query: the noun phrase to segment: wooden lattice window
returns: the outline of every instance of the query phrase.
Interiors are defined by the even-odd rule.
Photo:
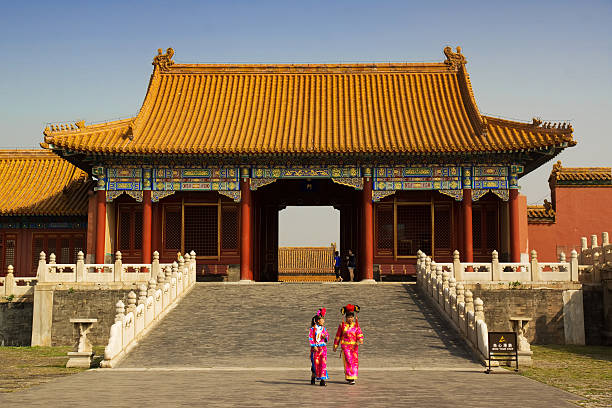
[[[472,227],[473,245],[474,249],[482,249],[482,210],[478,207],[473,207],[472,216]]]
[[[37,233],[33,234],[32,249],[32,272],[36,271],[41,250],[45,252],[48,263],[51,254],[55,254],[57,263],[73,264],[76,263],[78,251],[84,251],[85,247],[85,237],[83,233],[57,232],[59,233]]]
[[[219,238],[218,211],[218,205],[186,205],[184,208],[185,219],[184,226],[184,246],[186,251],[190,251],[194,250],[198,256],[209,257],[217,257],[219,254],[218,242]]]
[[[181,240],[182,220],[181,207],[177,206],[164,206],[164,212],[164,250],[175,253],[181,250]]]
[[[221,208],[221,250],[238,250],[239,244],[238,234],[239,232],[239,207],[235,205],[223,205]]]
[[[382,253],[391,254],[393,249],[394,232],[393,229],[393,221],[394,217],[392,205],[380,204],[376,206],[376,238],[377,252]]]
[[[445,249],[450,250],[452,245],[451,235],[452,221],[452,213],[450,204],[436,204],[434,208],[434,245],[436,249]]]
[[[16,242],[16,237],[12,236],[7,236],[4,241],[4,249],[3,247],[4,255],[4,271],[6,271],[8,266],[11,265],[15,266]]]
[[[498,203],[485,201],[474,205],[472,217],[472,226],[474,254],[480,256],[489,256],[493,250],[499,250],[499,231],[498,208]]]
[[[418,250],[431,253],[432,251],[432,238],[431,207],[428,203],[427,205],[397,205],[397,256],[416,256]]]
[[[142,245],[143,219],[142,206],[137,204],[118,204],[117,234],[117,247],[122,253],[124,260],[131,260],[128,258],[133,257],[135,261],[141,255]]]

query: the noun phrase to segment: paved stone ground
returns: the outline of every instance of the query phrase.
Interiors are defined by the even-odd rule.
[[[328,308],[326,325],[332,339],[341,320],[340,308],[347,303],[355,303],[361,306],[359,321],[365,336],[365,343],[360,349],[360,367],[456,367],[472,368],[476,367],[463,343],[429,307],[417,296],[415,284],[295,284],[245,285],[199,284],[141,343],[122,363],[120,367],[268,367],[309,368],[309,349],[307,345],[307,335],[312,316],[320,306]],[[328,360],[331,367],[342,368],[338,353],[334,354],[328,346]],[[168,350],[173,357],[169,360],[163,350]]]
[[[456,336],[416,293],[414,284],[331,284],[231,285],[198,284],[134,350],[119,368],[111,370],[93,370],[60,379],[20,392],[0,395],[0,407],[9,405],[78,407],[93,405],[131,407],[146,404],[163,407],[204,405],[211,406],[301,406],[315,403],[336,406],[469,406],[480,407],[503,406],[540,407],[547,406],[576,406],[568,402],[580,399],[573,395],[503,370],[491,375],[483,374],[483,367],[475,362]],[[356,386],[349,386],[343,380],[340,360],[329,350],[330,379],[327,387],[311,386],[306,338],[310,319],[317,307],[328,307],[327,327],[333,337],[340,319],[339,308],[348,302],[360,304],[360,323],[365,335],[365,343],[360,350],[360,376]]]

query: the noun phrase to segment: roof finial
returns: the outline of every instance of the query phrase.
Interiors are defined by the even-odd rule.
[[[461,52],[461,47],[456,47],[456,52],[453,52],[451,46],[446,46],[443,51],[447,58],[444,62],[445,64],[449,65],[449,68],[457,68],[464,64],[466,64],[467,60]]]
[[[154,57],[152,65],[157,66],[163,71],[167,71],[170,66],[174,64],[174,62],[172,59],[174,52],[173,48],[168,48],[165,55],[164,53],[163,55],[161,47],[158,50],[158,55]]]

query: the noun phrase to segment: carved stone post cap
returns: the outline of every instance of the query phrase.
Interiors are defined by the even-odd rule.
[[[56,259],[56,255],[53,253],[51,253],[49,257],[49,261],[53,263],[55,263]]]
[[[137,295],[136,294],[134,291],[130,291],[128,294],[127,299],[128,297],[128,303],[131,304],[135,304],[136,302]]]
[[[192,250],[190,253],[191,257],[194,258],[196,257],[196,252]]]
[[[148,287],[144,284],[140,284],[139,287],[139,291],[142,295],[142,292],[146,292],[147,288]]]
[[[125,311],[125,303],[124,305],[123,301],[120,300],[116,303],[115,308],[116,306],[116,311],[119,315],[119,313],[124,313]]]
[[[602,245],[608,245],[609,243],[609,236],[608,232],[602,232]]]
[[[458,250],[454,250],[453,254],[453,258],[459,260],[460,258],[460,252]]]
[[[448,271],[444,271],[442,275],[444,280],[447,281],[445,280],[449,280],[450,275]]]
[[[14,268],[12,265],[8,265],[7,270],[7,274],[13,274]]]
[[[598,245],[598,238],[596,234],[592,234],[594,235],[591,235],[591,246],[593,247],[597,247]]]
[[[478,297],[474,299],[474,302],[475,306],[483,306],[484,302]]]
[[[439,273],[437,272],[442,273],[442,265],[436,265],[436,271],[437,275]]]
[[[122,260],[122,253],[120,251],[116,251],[115,256],[117,261],[118,260]]]
[[[46,255],[44,251],[41,251],[39,255],[39,260],[44,260],[42,261],[46,260]]]
[[[533,260],[537,260],[537,253],[535,249],[534,248],[531,252],[531,259]]]
[[[167,271],[171,272],[172,268],[170,265],[168,265],[165,267],[165,271]]]
[[[79,251],[77,254],[77,261],[83,261],[84,259],[84,255],[83,251]]]
[[[498,251],[494,250],[492,252],[492,258],[494,259],[498,259]]]
[[[172,264],[172,268],[177,268],[178,266],[178,264],[175,260]]]
[[[559,261],[562,262],[566,262],[566,256],[564,252],[562,251],[559,255]]]
[[[191,254],[187,253],[184,255],[184,259],[186,260],[189,260],[190,259],[190,255]]]
[[[456,280],[454,277],[450,277],[449,280],[449,285],[451,286],[455,286],[457,285]]]
[[[571,252],[571,258],[577,258],[578,254],[577,256],[577,252],[574,248]]]
[[[148,281],[149,288],[155,288],[155,287],[157,283],[157,281],[153,278]]]
[[[159,253],[158,251],[154,251],[153,254],[153,259],[154,259],[158,260],[159,258]]]

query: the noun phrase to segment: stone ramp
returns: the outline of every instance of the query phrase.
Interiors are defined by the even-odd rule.
[[[414,284],[264,284],[242,285],[197,283],[194,288],[127,357],[118,367],[125,368],[207,368],[303,368],[309,366],[309,351],[307,337],[310,320],[316,309],[324,305],[328,310],[326,324],[332,340],[341,319],[340,308],[347,303],[357,303],[363,308],[358,318],[366,339],[360,350],[360,366],[365,369],[404,368],[474,369],[480,367],[455,333],[418,295]],[[328,346],[328,364],[331,369],[341,367],[341,361]]]

